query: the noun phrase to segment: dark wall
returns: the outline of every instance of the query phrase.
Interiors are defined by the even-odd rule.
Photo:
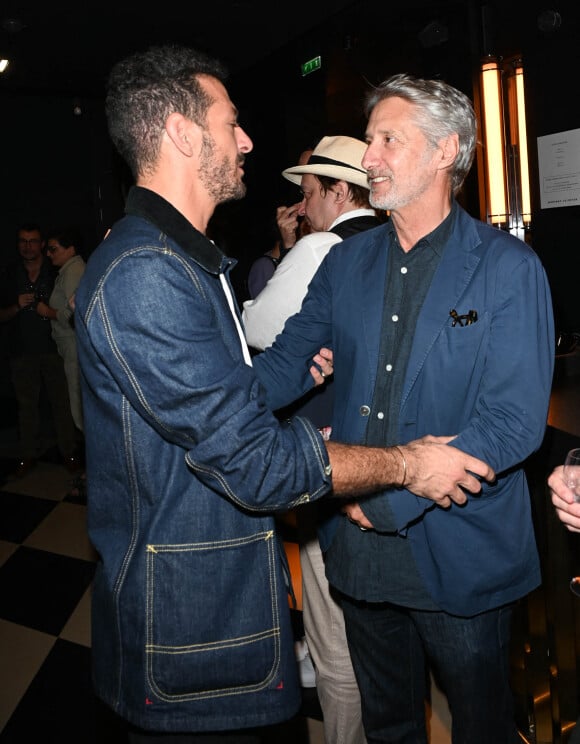
[[[526,105],[528,116],[529,153],[532,172],[533,246],[542,259],[551,282],[557,325],[561,331],[580,332],[580,293],[577,288],[580,274],[580,206],[540,209],[540,187],[538,167],[537,137],[580,128],[580,100],[576,92],[576,81],[580,67],[580,5],[574,0],[554,4],[561,16],[561,26],[552,30],[541,31],[537,26],[529,31],[523,43],[526,80]]]
[[[228,86],[231,98],[239,109],[239,122],[253,141],[253,151],[247,156],[244,168],[247,191],[244,200],[219,206],[209,226],[221,248],[239,261],[232,274],[232,281],[240,302],[247,298],[246,279],[252,261],[273,246],[277,236],[275,209],[279,204],[291,204],[299,200],[299,189],[281,176],[282,170],[296,163],[302,150],[315,144],[325,133],[325,74],[315,74],[302,78],[299,63],[309,58],[310,46],[301,44],[294,48],[286,49],[274,54],[256,69],[240,77],[232,77]]]
[[[8,115],[0,117],[0,136],[3,144],[0,191],[0,268],[17,256],[15,234],[19,224],[25,221],[38,221],[45,230],[56,224],[73,223],[82,229],[86,256],[92,251],[115,220],[122,216],[124,199],[132,181],[130,173],[114,150],[107,135],[103,101],[55,97],[2,95],[2,111]],[[296,162],[301,151],[317,141],[325,132],[325,87],[323,74],[303,79],[300,72],[301,55],[309,53],[308,46],[282,50],[242,77],[232,77],[228,84],[231,96],[240,112],[239,121],[253,140],[254,148],[245,162],[247,194],[244,200],[219,207],[210,226],[212,234],[224,249],[240,261],[232,275],[236,290],[243,299],[246,276],[252,260],[271,247],[276,237],[275,206],[298,200],[299,190],[281,177],[281,170]]]
[[[580,206],[551,209],[540,209],[537,137],[580,128],[580,98],[576,92],[580,61],[580,3],[576,0],[559,0],[548,4],[541,0],[503,0],[451,2],[409,2],[395,7],[382,3],[362,0],[343,13],[341,35],[337,32],[332,49],[332,68],[327,85],[327,120],[334,129],[354,125],[359,114],[361,95],[390,74],[404,71],[421,76],[443,79],[475,98],[477,70],[482,57],[489,54],[506,59],[521,55],[524,63],[527,120],[533,216],[530,233],[525,237],[542,259],[550,280],[558,330],[580,332],[580,294],[577,289],[577,278],[580,274]],[[474,164],[461,196],[462,204],[475,216],[480,216],[477,162]]]
[[[580,127],[579,101],[575,91],[580,51],[580,8],[575,0],[559,0],[550,8],[561,14],[559,28],[538,29],[538,19],[546,8],[539,0],[514,0],[506,2],[412,0],[397,7],[376,0],[358,0],[328,22],[229,82],[231,96],[240,110],[240,121],[255,143],[246,163],[247,196],[243,201],[219,207],[211,226],[214,236],[239,262],[232,276],[240,299],[244,299],[246,275],[252,260],[270,247],[275,236],[274,207],[297,200],[299,191],[280,176],[283,169],[296,161],[300,152],[328,133],[364,137],[363,94],[389,74],[404,71],[427,77],[441,77],[471,96],[479,59],[486,51],[507,57],[522,52],[525,66],[529,143],[534,213],[530,241],[544,262],[550,278],[560,328],[580,330],[580,306],[575,288],[580,252],[576,247],[580,207],[539,210],[536,137]],[[97,244],[108,227],[120,216],[130,178],[111,147],[105,129],[102,100],[81,101],[81,115],[74,115],[75,100],[59,98],[23,98],[3,96],[0,125],[3,147],[0,187],[0,265],[15,253],[14,232],[20,220],[35,219],[47,227],[57,221],[76,222],[82,228],[88,253]],[[472,214],[480,216],[477,165],[473,165],[461,201]],[[322,69],[302,78],[299,64],[318,54],[322,55]]]
[[[0,119],[0,135],[2,143],[2,177],[0,181],[0,207],[2,216],[0,223],[0,266],[16,255],[15,231],[22,221],[38,221],[45,230],[57,224],[76,224],[81,228],[86,252],[98,243],[122,199],[117,175],[114,171],[111,151],[106,134],[101,102],[54,97],[28,97],[3,95],[2,100],[3,115]]]

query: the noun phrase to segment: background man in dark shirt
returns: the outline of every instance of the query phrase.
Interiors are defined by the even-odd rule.
[[[32,222],[21,226],[17,232],[19,259],[6,269],[2,277],[0,291],[0,322],[8,324],[5,329],[13,386],[17,400],[21,458],[13,475],[20,478],[34,466],[42,446],[39,438],[41,426],[40,408],[43,385],[49,400],[58,446],[64,465],[72,472],[78,469],[79,463],[75,453],[76,439],[63,364],[51,334],[50,319],[43,315],[38,303],[47,303],[54,285],[56,273],[43,251],[44,243],[40,227]]]

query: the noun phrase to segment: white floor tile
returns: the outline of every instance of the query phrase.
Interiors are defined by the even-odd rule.
[[[67,556],[90,561],[96,561],[96,553],[89,540],[86,527],[86,506],[65,502],[60,502],[47,516],[23,543],[25,546],[48,551]]]
[[[59,637],[68,641],[82,645],[91,648],[91,599],[92,585],[87,590],[62,630]]]
[[[63,499],[67,492],[71,487],[73,476],[62,466],[41,461],[28,473],[23,477],[17,480],[11,480],[4,483],[1,490],[59,501]]]

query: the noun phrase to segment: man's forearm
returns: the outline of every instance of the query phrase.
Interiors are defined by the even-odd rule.
[[[486,463],[452,446],[453,436],[443,437],[427,436],[403,445],[381,448],[343,444],[330,441],[326,442],[332,474],[334,496],[359,497],[386,489],[404,486],[408,490],[418,496],[430,499],[440,506],[447,507],[453,502],[463,505],[467,498],[465,492],[478,493],[482,490],[480,479],[491,481],[496,477],[493,469]]]
[[[359,496],[371,494],[389,487],[398,487],[404,484],[406,465],[401,451],[398,447],[381,448],[350,445],[330,441],[326,442],[332,473],[333,490],[335,496]]]

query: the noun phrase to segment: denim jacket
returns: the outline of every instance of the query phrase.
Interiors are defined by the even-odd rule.
[[[76,295],[76,318],[86,431],[89,535],[100,557],[94,581],[92,629],[93,671],[97,694],[124,718],[145,729],[160,731],[209,731],[269,725],[293,716],[300,704],[288,600],[288,575],[282,548],[275,531],[273,512],[316,499],[330,490],[330,469],[322,438],[310,421],[299,417],[281,426],[271,412],[240,338],[238,309],[223,289],[233,263],[160,196],[140,187],[131,189],[125,214],[90,258]]]

